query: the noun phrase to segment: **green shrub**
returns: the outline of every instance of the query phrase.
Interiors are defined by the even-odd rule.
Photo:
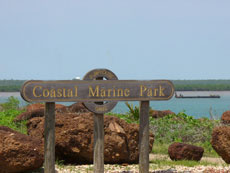
[[[7,102],[0,104],[0,105],[2,109],[0,113],[0,126],[6,126],[14,130],[18,131],[22,133],[26,133],[26,121],[19,122],[17,123],[13,122],[14,118],[23,112],[23,110],[19,110],[19,103],[20,103],[18,99],[12,96],[8,98]]]
[[[6,126],[12,129],[20,132],[26,134],[26,121],[24,121],[17,123],[13,122],[13,119],[18,115],[24,111],[20,110],[10,109],[12,110],[8,110],[2,111],[0,113],[0,126]]]
[[[7,101],[7,102],[0,104],[0,105],[2,108],[2,110],[6,110],[17,109],[19,108],[20,101],[16,98],[12,96],[8,98]]]
[[[212,120],[205,118],[196,119],[192,116],[187,115],[183,112],[176,114],[168,115],[162,118],[158,118],[156,119],[149,116],[150,124],[150,131],[154,134],[155,138],[153,149],[155,153],[167,154],[167,150],[168,146],[174,142],[181,142],[195,145],[203,147],[205,151],[204,155],[213,156],[217,156],[216,152],[213,149],[210,142],[211,138],[212,131],[214,127],[220,125],[220,122],[217,120]],[[130,111],[126,114],[116,114],[110,113],[110,115],[114,115],[124,120],[129,123],[139,123],[139,109],[137,106],[133,107],[134,106],[127,103],[126,104]]]
[[[128,102],[125,102],[126,106],[128,107],[129,111],[126,116],[129,122],[130,121],[138,123],[139,121],[139,117],[140,111],[138,106],[135,106],[134,108],[133,104],[129,104]],[[149,113],[151,113],[153,111],[151,107],[149,109]]]
[[[175,115],[169,115],[162,118],[154,119],[150,117],[150,128],[153,133],[158,141],[158,142],[163,143],[181,142],[190,143],[203,143],[211,140],[211,136],[212,130],[215,126],[219,125],[219,121],[211,120],[207,118],[195,119],[194,117],[186,115],[186,114],[182,112]]]
[[[128,104],[130,103],[126,102],[125,103],[129,110],[128,115],[128,119],[130,119],[132,121],[138,122],[139,120],[139,107],[135,106],[134,108],[133,105],[134,104]]]
[[[150,128],[153,133],[155,136],[155,145],[169,144],[167,145],[169,145],[174,142],[181,142],[200,146],[204,148],[205,150],[205,155],[214,156],[218,155],[217,154],[213,149],[210,142],[211,141],[211,137],[212,131],[214,127],[219,125],[220,123],[219,121],[215,120],[211,120],[207,118],[203,118],[197,119],[191,116],[189,116],[182,112],[183,113],[179,113],[176,115],[169,115],[162,118],[156,119],[154,119],[150,117]]]

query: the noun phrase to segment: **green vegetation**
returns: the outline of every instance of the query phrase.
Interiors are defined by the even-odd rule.
[[[25,81],[23,80],[0,80],[0,92],[16,92],[20,91],[20,90],[22,86]]]
[[[1,108],[4,110],[13,110],[11,109],[15,110],[19,109],[19,105],[20,101],[16,98],[12,96],[8,98],[7,102],[0,104]]]
[[[230,80],[175,80],[171,81],[173,82],[176,91],[229,91],[230,89]]]
[[[176,91],[230,91],[230,80],[172,80],[173,83]],[[0,80],[0,92],[19,92],[25,80]]]
[[[204,154],[206,156],[217,156],[217,153],[213,149],[210,142],[211,140],[211,134],[214,127],[219,125],[221,123],[217,120],[211,120],[207,118],[195,119],[194,117],[186,115],[186,114],[182,112],[175,115],[168,115],[162,118],[155,119],[150,116],[150,131],[154,134],[155,138],[153,150],[154,153],[163,154],[168,154],[168,146],[174,142],[181,142],[195,145],[203,147],[205,151]],[[137,119],[137,112],[139,112],[139,107],[134,107],[126,103],[130,111],[126,114],[116,114],[114,115],[122,119],[129,123],[139,123],[139,119]]]
[[[207,118],[196,119],[191,116],[189,116],[184,113],[179,113],[176,115],[169,115],[162,118],[155,119],[151,118],[150,119],[150,129],[153,133],[155,136],[155,140],[154,144],[155,148],[153,149],[154,153],[167,153],[167,149],[170,144],[174,142],[181,142],[195,145],[203,147],[205,150],[204,155],[209,156],[217,156],[216,152],[213,149],[210,143],[211,139],[211,134],[214,127],[219,125],[219,121],[217,120],[210,120]]]
[[[0,104],[1,109],[0,114],[0,126],[6,126],[10,128],[20,132],[26,134],[26,121],[23,121],[19,123],[14,123],[13,120],[16,116],[23,112],[23,110],[20,110],[19,107],[19,101],[18,99],[13,97],[9,97],[7,102],[6,103]]]

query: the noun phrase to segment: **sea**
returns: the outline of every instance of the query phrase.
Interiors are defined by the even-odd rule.
[[[165,101],[151,101],[150,104],[151,108],[155,110],[170,110],[176,113],[176,114],[180,112],[184,112],[188,115],[192,116],[195,118],[201,118],[203,117],[219,119],[223,113],[224,112],[228,110],[230,110],[230,91],[183,91],[179,92],[178,90],[177,95],[181,94],[185,96],[203,96],[216,95],[220,95],[220,98],[188,98],[184,99],[180,98],[176,98],[174,97],[169,100]],[[13,96],[19,99],[20,101],[20,106],[25,106],[30,103],[25,102],[21,97],[19,92],[0,92],[0,103],[2,103],[6,102],[9,97]],[[127,113],[128,109],[124,102],[118,102],[116,106],[112,111],[112,112],[117,113]],[[139,102],[135,102],[131,101],[133,102],[128,102],[134,106],[139,106]],[[60,104],[69,105],[73,104],[73,102],[64,102]]]

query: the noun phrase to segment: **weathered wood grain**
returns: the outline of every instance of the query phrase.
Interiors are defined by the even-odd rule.
[[[55,173],[55,103],[53,102],[48,102],[46,103],[45,104],[45,145],[44,152],[45,157],[44,168],[44,172],[47,173]]]
[[[26,101],[33,102],[75,102],[79,101],[83,102],[94,101],[137,101],[160,100],[167,100],[171,98],[174,93],[174,89],[173,85],[170,81],[164,80],[153,80],[145,81],[125,80],[83,80],[75,81],[27,81],[23,86],[21,91],[21,95]]]
[[[94,173],[103,173],[104,171],[104,115],[102,114],[94,114],[94,160]]]
[[[149,101],[141,101],[140,104],[140,121],[139,138],[139,172],[141,173],[145,173],[149,172]]]

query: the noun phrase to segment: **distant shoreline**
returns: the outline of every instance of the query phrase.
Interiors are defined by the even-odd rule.
[[[230,91],[230,80],[171,80],[174,85],[175,89],[175,91],[217,91]],[[20,92],[21,88],[23,84],[26,80],[0,80],[0,92]]]

